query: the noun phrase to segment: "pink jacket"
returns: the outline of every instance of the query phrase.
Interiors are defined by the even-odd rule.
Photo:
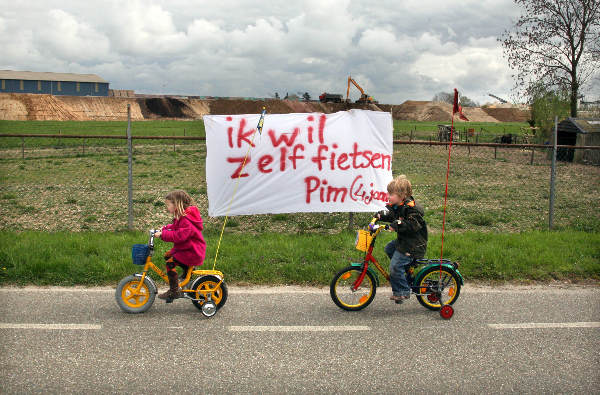
[[[162,228],[161,239],[166,242],[173,242],[174,246],[169,252],[177,261],[188,266],[197,266],[202,265],[205,257],[206,247],[205,241],[201,232],[203,229],[203,222],[197,207],[193,206],[189,206],[185,211],[185,215],[178,219],[174,219],[172,223]]]

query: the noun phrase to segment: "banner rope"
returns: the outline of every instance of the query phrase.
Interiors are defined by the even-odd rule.
[[[240,179],[248,158],[251,149],[254,145],[253,144],[256,134],[256,130],[252,135],[251,141],[243,161],[236,180],[233,193],[227,208],[225,217],[222,228],[220,234],[214,259],[213,264],[212,270],[214,270],[216,265],[217,258],[219,253],[221,243],[231,207],[238,189]],[[256,129],[262,136],[262,131],[264,120],[266,113],[266,109],[264,106]]]

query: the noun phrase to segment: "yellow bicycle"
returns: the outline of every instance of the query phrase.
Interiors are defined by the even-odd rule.
[[[142,272],[125,277],[119,283],[116,289],[115,296],[118,305],[125,313],[142,313],[148,310],[154,302],[158,289],[156,283],[148,274],[151,269],[168,284],[168,276],[151,261],[154,251],[154,236],[155,230],[151,230],[148,244],[135,244],[132,249],[132,255],[133,263],[143,267]],[[190,300],[206,317],[212,317],[225,304],[228,294],[227,287],[224,281],[224,276],[222,272],[215,270],[197,270],[190,268],[179,284],[185,298]]]

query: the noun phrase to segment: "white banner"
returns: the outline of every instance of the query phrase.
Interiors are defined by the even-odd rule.
[[[304,212],[374,212],[382,209],[387,201],[387,184],[392,178],[393,128],[391,114],[386,112],[358,110],[352,110],[330,114],[313,113],[271,114],[265,115],[262,135],[255,131],[261,115],[207,115],[203,117],[205,126],[207,147],[206,168],[206,177],[210,216]]]

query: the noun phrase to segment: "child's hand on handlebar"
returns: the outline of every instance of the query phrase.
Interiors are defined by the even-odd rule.
[[[161,230],[156,230],[154,233],[154,237],[156,238],[160,238],[161,234],[162,234]]]

